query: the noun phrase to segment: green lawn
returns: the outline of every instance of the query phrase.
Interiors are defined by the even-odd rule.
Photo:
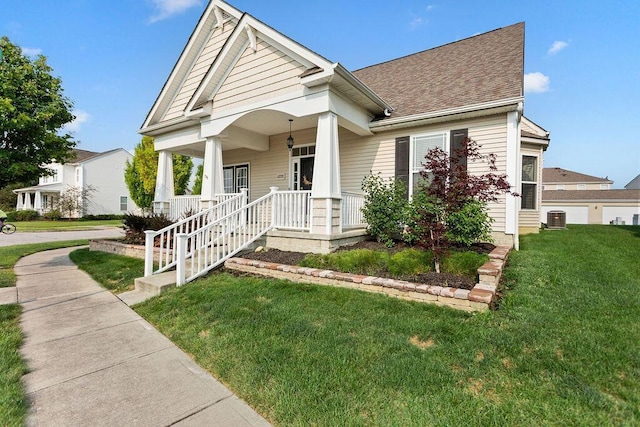
[[[104,287],[117,294],[134,289],[134,279],[144,276],[144,260],[135,258],[117,255],[96,251],[89,251],[89,249],[79,249],[70,253],[71,260],[80,268],[86,271],[90,276]]]
[[[513,253],[505,273],[506,296],[498,311],[475,315],[429,305],[403,301],[356,291],[217,273],[137,306],[137,311],[261,413],[277,425],[636,425],[640,424],[640,329],[638,325],[640,273],[640,231],[639,227],[573,226],[567,231],[549,231],[521,238],[521,252]]]
[[[55,231],[69,231],[86,230],[87,228],[102,227],[122,227],[122,220],[106,220],[84,221],[74,221],[61,220],[57,221],[6,221],[15,224],[18,232]]]

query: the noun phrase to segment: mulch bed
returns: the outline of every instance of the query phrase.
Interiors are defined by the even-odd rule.
[[[454,288],[465,289],[471,290],[476,283],[476,281],[468,277],[445,273],[428,272],[423,274],[402,276],[392,278],[396,279],[435,286],[446,286]],[[268,249],[267,251],[255,252],[249,252],[241,255],[242,258],[273,263],[291,265],[298,265],[307,253],[283,251],[276,249]],[[335,251],[341,251],[359,249],[385,250],[392,254],[408,248],[410,246],[400,242],[390,249],[381,243],[370,240],[365,240],[352,245],[340,247]],[[476,252],[487,254],[496,247],[491,244],[484,243],[471,246],[471,250]],[[377,277],[390,277],[383,270],[375,273]]]

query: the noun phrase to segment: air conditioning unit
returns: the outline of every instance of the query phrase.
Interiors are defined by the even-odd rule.
[[[566,212],[557,210],[547,212],[547,227],[550,229],[566,229]]]

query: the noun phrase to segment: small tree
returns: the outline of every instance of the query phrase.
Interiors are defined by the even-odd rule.
[[[516,194],[511,192],[505,174],[497,174],[496,159],[495,154],[481,154],[477,143],[467,137],[460,148],[454,151],[452,158],[440,148],[434,148],[427,153],[423,165],[421,190],[424,194],[423,204],[416,209],[417,215],[413,231],[417,236],[418,244],[433,251],[436,272],[440,271],[441,258],[448,248],[455,242],[469,245],[481,239],[490,239],[491,219],[488,214],[487,203],[497,201],[500,194]],[[467,163],[456,160],[465,157],[469,163],[484,163],[488,167],[489,173],[471,175],[467,172]]]
[[[365,194],[365,203],[362,209],[363,215],[369,227],[370,234],[375,237],[378,242],[382,242],[387,246],[393,246],[394,242],[394,236],[400,236],[404,226],[404,216],[407,205],[406,194],[406,189],[404,185],[401,181],[390,178],[386,181],[382,178],[380,174],[368,174],[363,181],[361,187]]]
[[[196,195],[200,195],[202,191],[203,171],[203,164],[199,164],[197,168],[195,177],[194,184],[192,191],[192,194]]]
[[[144,136],[139,144],[135,148],[134,155],[131,162],[127,161],[125,169],[125,181],[129,190],[132,200],[141,208],[146,209],[150,209],[154,200],[158,161],[159,156],[154,147],[154,140],[152,137]],[[191,174],[193,163],[190,157],[174,154],[172,159],[175,191],[176,195],[181,195],[185,194]]]
[[[72,218],[76,216],[81,217],[85,215],[86,211],[92,202],[93,196],[96,191],[96,189],[90,185],[83,188],[74,186],[68,186],[66,190],[62,193],[60,195],[57,201],[59,211],[67,218]]]

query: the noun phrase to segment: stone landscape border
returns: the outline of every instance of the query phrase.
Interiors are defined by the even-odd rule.
[[[231,258],[225,264],[225,268],[235,271],[239,271],[298,282],[342,287],[384,294],[402,299],[447,306],[457,309],[471,312],[488,310],[496,297],[497,289],[510,250],[509,246],[498,246],[489,255],[490,260],[478,269],[479,282],[470,290],[458,289],[445,286],[433,286],[405,281],[346,273],[252,260],[241,258]]]

